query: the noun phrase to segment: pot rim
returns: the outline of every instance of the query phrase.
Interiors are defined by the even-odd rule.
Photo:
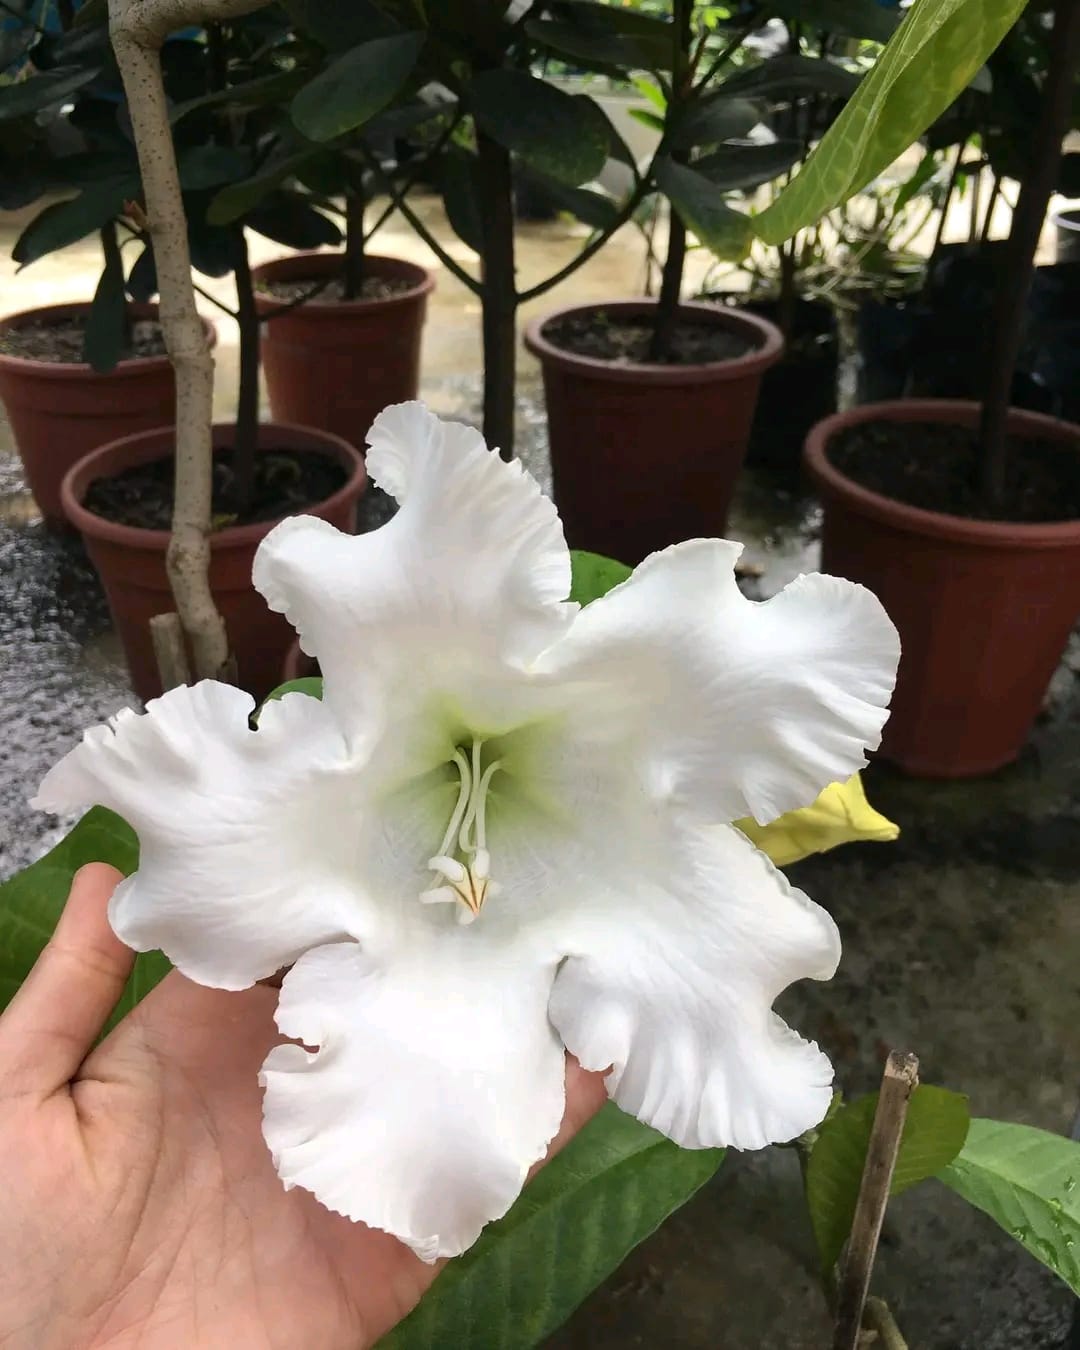
[[[151,370],[156,372],[172,365],[168,354],[132,357],[119,361],[111,371],[97,372],[88,363],[51,361],[0,352],[0,370],[7,370],[13,373],[32,374],[59,380],[99,381],[136,376]],[[0,332],[19,326],[20,321],[51,315],[62,317],[90,310],[91,301],[70,301],[35,307],[0,317]],[[135,318],[159,318],[157,303],[129,302]],[[217,328],[211,319],[200,315],[210,348],[215,348],[217,341]]]
[[[856,507],[863,515],[908,532],[959,543],[983,547],[1050,548],[1080,544],[1080,520],[1042,523],[975,520],[907,505],[856,483],[829,461],[826,450],[836,432],[861,423],[877,421],[906,421],[956,423],[977,426],[982,405],[972,400],[920,399],[884,400],[836,413],[817,423],[808,434],[803,451],[803,463],[817,488]],[[1010,407],[1008,417],[1009,430],[1029,430],[1055,441],[1072,442],[1080,454],[1080,427],[1041,413]]]
[[[778,328],[769,321],[741,310],[714,304],[684,301],[679,306],[680,312],[755,339],[759,345],[740,356],[713,362],[671,366],[639,362],[620,363],[568,352],[544,337],[543,330],[549,323],[569,316],[607,310],[629,315],[641,315],[655,310],[658,302],[651,298],[637,298],[568,306],[529,321],[524,332],[525,347],[544,364],[617,383],[646,383],[664,386],[735,380],[757,375],[780,359],[784,349],[784,340]]]
[[[416,283],[407,290],[383,298],[327,301],[315,297],[293,307],[298,315],[302,313],[326,316],[359,313],[371,314],[413,302],[430,294],[435,288],[435,275],[421,264],[391,255],[372,254],[365,257],[365,265],[389,264],[414,271]],[[317,280],[341,264],[342,253],[309,251],[289,254],[263,263],[251,270],[256,289],[256,304],[260,314],[273,314],[289,307],[291,302],[278,300],[257,288],[259,279],[281,279],[286,276],[303,281],[306,269],[311,280]]]
[[[159,453],[155,442],[175,436],[173,425],[130,434],[107,443],[77,461],[66,473],[61,484],[61,503],[68,521],[83,534],[93,539],[134,549],[163,552],[167,550],[172,531],[125,525],[100,516],[83,506],[83,499],[91,483],[108,476],[107,472],[96,472],[102,461],[117,451],[145,443],[145,454],[136,457],[129,467],[171,457]],[[268,440],[298,436],[313,448],[320,447],[330,451],[352,471],[338,492],[310,506],[336,507],[362,495],[367,483],[366,464],[360,452],[343,438],[317,428],[297,424],[269,421],[259,423],[259,450],[272,450],[275,446],[262,444],[264,437]],[[229,527],[210,534],[211,550],[247,546],[258,542],[288,515],[270,520]],[[215,448],[226,445],[236,423],[214,423],[212,429]]]
[[[1067,230],[1080,231],[1080,204],[1073,204],[1062,208],[1052,213],[1050,217],[1050,223],[1056,226],[1061,226]]]

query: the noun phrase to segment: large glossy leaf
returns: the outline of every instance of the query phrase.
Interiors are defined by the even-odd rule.
[[[490,1226],[471,1250],[448,1265],[413,1314],[380,1343],[380,1350],[526,1350],[541,1343],[618,1264],[673,1211],[688,1200],[718,1169],[724,1156],[721,1150],[683,1150],[609,1104],[554,1160],[540,1171],[504,1219]]]
[[[233,181],[250,171],[252,157],[245,151],[227,146],[208,143],[183,149],[178,155],[178,169],[181,185],[184,191],[199,191],[208,190]]]
[[[920,0],[911,9],[873,67],[795,179],[755,221],[756,232],[768,243],[778,244],[846,200],[887,167],[943,113],[986,61],[1025,6],[1026,0]]]
[[[793,140],[778,140],[770,143],[743,142],[721,145],[715,151],[693,162],[694,171],[706,178],[716,188],[723,191],[746,191],[774,180],[798,162],[802,152],[801,142]]]
[[[970,1203],[985,1212],[1040,1261],[1054,1271],[1080,1296],[1080,1143],[1028,1126],[979,1118],[973,1119],[967,1140],[958,1157],[941,1173],[940,1179]]]
[[[373,40],[354,48],[335,60],[296,95],[291,105],[291,115],[297,128],[312,141],[327,141],[359,127],[387,105],[402,86],[414,68],[425,39],[425,33],[409,32]]]
[[[726,205],[723,192],[699,172],[661,156],[655,166],[656,183],[697,238],[719,258],[734,261],[741,260],[748,252],[753,234],[750,217]]]
[[[55,929],[75,872],[89,861],[106,861],[127,875],[137,866],[138,846],[133,830],[116,814],[99,807],[91,810],[61,842],[40,860],[0,885],[0,1010],[7,1004],[21,985]],[[159,952],[140,955],[111,1021],[110,1026],[134,1006],[169,970],[169,963]]]
[[[672,68],[673,48],[671,29],[665,32],[659,23],[655,34],[599,31],[556,19],[530,21],[525,25],[529,36],[542,47],[572,64],[606,73],[645,69],[665,72]]]
[[[22,266],[27,265],[54,251],[67,247],[97,230],[120,212],[126,199],[138,192],[138,177],[134,176],[127,179],[110,179],[87,187],[76,197],[50,205],[37,215],[23,231],[14,245],[11,257]]]
[[[306,71],[296,70],[277,72],[209,93],[199,95],[173,105],[170,109],[170,123],[174,126],[192,112],[222,106],[232,109],[246,110],[280,102],[295,93],[306,81]]]
[[[84,333],[83,356],[94,370],[101,372],[112,370],[121,358],[126,335],[126,299],[122,257],[117,246],[106,250],[106,261],[91,304]]]
[[[208,206],[206,219],[212,224],[224,225],[240,219],[290,178],[295,176],[315,159],[325,157],[328,152],[319,146],[314,146],[269,163],[256,175],[231,182],[217,193]]]
[[[290,248],[301,250],[314,249],[325,245],[336,246],[341,242],[341,232],[335,223],[308,203],[302,196],[278,190],[267,197],[246,214],[244,223],[257,232]]]
[[[30,115],[59,102],[94,79],[98,74],[97,70],[80,67],[69,67],[38,73],[12,83],[0,85],[0,120]]]
[[[768,0],[763,18],[769,15],[798,22],[806,29],[810,28],[831,34],[872,40],[884,44],[889,40],[899,23],[902,16],[899,7],[889,9],[878,0]]]
[[[725,96],[737,95],[743,98],[767,98],[786,101],[795,96],[817,93],[836,96],[850,96],[859,85],[859,77],[833,61],[794,54],[786,53],[771,58],[760,65],[739,72],[724,81],[722,89]]]
[[[598,175],[608,158],[610,139],[607,123],[589,97],[571,95],[525,72],[511,69],[496,69],[476,75],[469,88],[470,108],[478,125],[488,136],[513,152],[533,168],[574,187]]]
[[[761,120],[762,108],[750,99],[719,92],[694,102],[685,109],[672,131],[671,143],[674,148],[686,150],[746,137]]]
[[[374,39],[389,36],[400,31],[399,26],[383,7],[368,0],[282,0],[283,6],[297,27],[314,38],[328,51],[341,52]]]
[[[806,1197],[823,1270],[832,1270],[850,1232],[878,1098],[876,1092],[841,1107],[821,1127],[806,1170]],[[918,1182],[938,1174],[962,1149],[970,1122],[966,1097],[934,1086],[919,1085],[911,1096],[890,1193],[896,1195]]]

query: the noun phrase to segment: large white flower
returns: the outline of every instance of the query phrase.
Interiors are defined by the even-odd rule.
[[[265,707],[251,731],[252,698],[213,681],[178,689],[91,732],[46,778],[36,803],[51,812],[99,802],[127,817],[141,838],[140,868],[116,890],[110,917],[119,936],[136,949],[161,948],[193,981],[237,991],[287,966],[276,1020],[290,1042],[271,1051],[263,1067],[265,1135],[284,1183],[309,1188],[327,1207],[395,1234],[426,1260],[461,1252],[512,1203],[563,1115],[563,1046],[590,1069],[605,1071],[613,1100],[684,1145],[753,1148],[792,1138],[821,1120],[830,1099],[830,1063],[772,1012],[773,1001],[796,978],[828,979],[839,960],[839,937],[830,917],[798,891],[729,822],[749,814],[764,824],[855,772],[878,741],[898,659],[898,637],[875,597],[855,584],[807,575],[765,604],[744,600],[733,579],[738,544],[693,540],[648,558],[627,582],[584,610],[569,602],[570,560],[554,507],[522,469],[489,453],[477,432],[406,403],[383,412],[370,431],[369,472],[402,506],[378,532],[350,538],[316,518],[289,518],[270,533],[256,558],[254,584],[296,627],[325,674],[324,702],[297,692]]]

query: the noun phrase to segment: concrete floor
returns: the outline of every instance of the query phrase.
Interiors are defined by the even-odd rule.
[[[907,1047],[921,1054],[924,1078],[970,1094],[972,1111],[1066,1131],[1080,1098],[1080,775],[1080,720],[1075,653],[1056,678],[1047,714],[1020,763],[993,779],[956,786],[912,782],[879,767],[868,777],[871,796],[904,829],[897,845],[851,847],[797,866],[794,878],[835,915],[845,939],[845,958],[834,981],[791,991],[783,1000],[784,1015],[830,1050],[846,1092],[873,1088],[885,1047]],[[816,1350],[827,1343],[827,1326],[811,1274],[813,1257],[793,1156],[774,1150],[729,1160],[716,1179],[637,1251],[549,1343],[558,1350],[659,1345],[705,1350]],[[6,424],[0,420],[0,720],[7,752],[0,780],[0,877],[40,853],[52,831],[23,804],[41,775],[85,727],[131,700],[99,590],[77,544],[46,534],[28,502]],[[892,1304],[913,1350],[1048,1350],[1063,1346],[1073,1301],[1067,1290],[994,1226],[934,1182],[903,1195],[890,1209],[874,1285]],[[746,475],[731,526],[763,569],[760,591],[767,594],[816,562],[815,506]],[[424,393],[438,410],[476,416],[479,386],[478,312],[471,295],[440,270],[425,338]],[[99,265],[92,242],[12,276],[6,258],[17,221],[0,226],[3,307],[8,311],[89,294]],[[537,304],[540,311],[574,300],[629,294],[640,275],[641,251],[628,229],[576,277]],[[581,241],[573,226],[525,226],[519,252],[525,280],[556,268]],[[523,353],[519,417],[522,457],[546,479],[545,429],[535,367]],[[220,324],[218,414],[230,414],[235,378],[235,340],[225,320]],[[384,251],[431,262],[427,250],[397,225],[380,242]],[[467,263],[472,255],[452,241],[433,203],[424,207],[441,238]],[[281,251],[257,241],[258,259]]]

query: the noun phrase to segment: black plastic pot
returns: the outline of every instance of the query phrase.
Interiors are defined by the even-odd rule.
[[[838,326],[834,310],[825,302],[799,298],[796,303],[790,333],[785,335],[785,349],[781,360],[764,372],[745,462],[787,477],[799,477],[802,446],[811,427],[836,411],[839,356]],[[779,326],[780,306],[777,300],[748,300],[739,292],[712,292],[699,298],[739,308]]]
[[[860,306],[856,316],[856,337],[858,357],[856,380],[856,400],[861,404],[898,399],[905,394],[911,370],[913,341],[918,320],[916,303],[912,297],[866,299]]]

